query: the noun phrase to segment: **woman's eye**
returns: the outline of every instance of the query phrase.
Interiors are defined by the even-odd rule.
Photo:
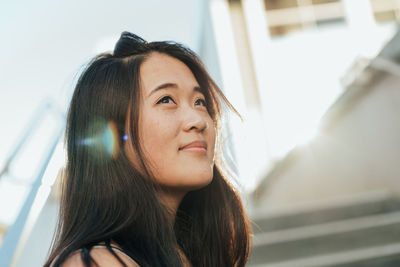
[[[195,104],[199,104],[205,106],[206,108],[206,101],[205,100],[200,98],[201,99],[197,99],[195,103]]]
[[[169,96],[165,96],[161,98],[157,103],[157,104],[164,103],[162,104],[166,104],[170,103],[170,101],[174,102],[172,98]]]

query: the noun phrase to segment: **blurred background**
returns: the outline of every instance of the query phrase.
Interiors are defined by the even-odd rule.
[[[187,45],[200,55],[212,76],[244,118],[243,122],[234,116],[226,116],[224,136],[227,160],[237,176],[233,181],[240,189],[254,231],[253,248],[249,266],[400,266],[400,34],[397,29],[400,18],[400,0],[253,0],[87,1],[26,1],[1,1],[0,9],[0,266],[41,266],[46,258],[56,225],[59,197],[56,184],[65,163],[63,144],[65,114],[76,80],[85,64],[97,53],[111,51],[122,30],[132,31],[149,41],[174,40]]]

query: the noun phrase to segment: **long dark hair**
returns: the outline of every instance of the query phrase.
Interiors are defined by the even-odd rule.
[[[250,227],[238,194],[226,179],[221,154],[217,152],[212,182],[199,190],[188,192],[178,208],[173,226],[168,223],[168,215],[166,209],[157,196],[158,185],[146,166],[139,140],[138,131],[140,88],[140,66],[152,52],[167,54],[181,61],[189,67],[204,92],[210,115],[213,119],[219,136],[222,105],[235,110],[209,75],[200,60],[193,51],[178,43],[169,41],[161,42],[147,42],[130,32],[123,32],[112,53],[104,53],[97,56],[90,62],[79,78],[68,111],[66,134],[67,159],[65,177],[62,183],[62,194],[58,226],[50,255],[44,266],[59,266],[72,252],[81,249],[83,260],[88,267],[93,260],[88,252],[92,247],[100,242],[115,242],[142,267],[149,266],[183,266],[178,250],[179,246],[193,266],[244,266],[248,259],[250,243]],[[145,172],[135,169],[125,153],[123,143],[126,138],[131,138],[134,150],[139,156],[140,164]],[[127,117],[133,122],[125,136]]]

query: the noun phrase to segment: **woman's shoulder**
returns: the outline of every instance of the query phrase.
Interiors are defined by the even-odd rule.
[[[102,244],[94,245],[90,250],[90,255],[93,260],[97,263],[99,267],[118,266],[124,266],[109,250],[106,245]],[[82,260],[82,255],[81,257],[82,250],[77,250],[68,257],[62,265],[64,267],[87,267]],[[115,254],[124,262],[125,266],[130,267],[140,267],[134,260],[125,253],[123,251],[118,245],[112,244],[110,247]]]

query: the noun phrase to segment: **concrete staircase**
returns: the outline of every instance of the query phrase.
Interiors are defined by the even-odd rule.
[[[253,228],[254,234],[252,255],[248,266],[281,267],[309,267],[336,266],[345,267],[352,266],[356,267],[389,266],[400,266],[400,199],[385,193],[376,193],[354,196],[333,201],[272,212],[262,212],[260,207],[253,217]]]

